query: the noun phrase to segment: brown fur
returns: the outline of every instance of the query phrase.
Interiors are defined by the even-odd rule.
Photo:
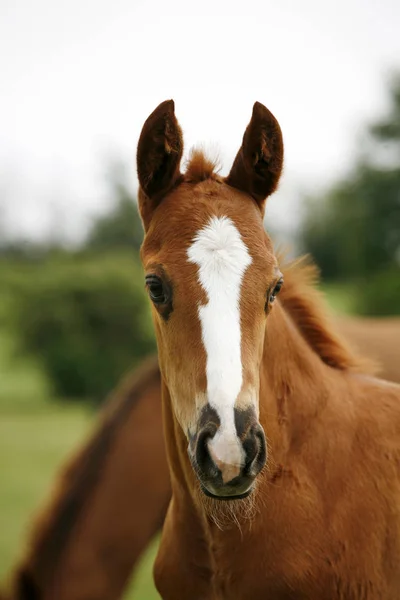
[[[264,313],[265,293],[276,285],[276,258],[261,225],[265,199],[276,187],[282,167],[283,147],[279,126],[266,108],[256,104],[239,153],[225,183],[208,181],[207,194],[201,184],[177,184],[148,216],[150,220],[142,251],[143,267],[151,273],[161,265],[174,289],[174,311],[166,324],[158,307],[153,308],[162,374],[163,420],[172,487],[172,495],[154,571],[156,586],[164,600],[232,600],[297,599],[318,600],[398,600],[400,592],[400,387],[380,381],[362,373],[362,367],[320,321],[318,311],[305,312],[304,303],[286,299],[304,327],[298,328],[283,303],[267,308],[267,320]],[[230,501],[232,520],[221,529],[218,516],[226,516],[225,504],[218,500],[210,504],[199,490],[199,479],[189,459],[187,430],[195,423],[194,397],[205,390],[200,376],[193,374],[193,365],[201,365],[199,373],[204,372],[204,350],[194,308],[205,301],[192,266],[188,265],[186,252],[197,231],[207,223],[211,215],[228,217],[235,224],[252,257],[241,287],[241,330],[243,385],[259,389],[260,422],[269,444],[269,466],[258,475],[253,501],[254,518],[244,520],[241,500]],[[152,129],[145,129],[151,147]],[[144,159],[138,150],[138,165]],[[192,217],[183,221],[184,212]],[[144,177],[139,168],[139,183]]]
[[[310,346],[325,363],[337,369],[368,373],[377,370],[371,360],[356,354],[340,335],[336,333],[334,321],[329,317],[328,310],[322,294],[316,287],[319,276],[317,267],[308,261],[308,257],[304,257],[282,268],[285,278],[285,282],[280,295],[280,300],[300,330],[303,336]]]
[[[218,161],[216,160],[212,160],[205,155],[202,149],[198,148],[194,148],[191,152],[184,176],[184,181],[188,183],[198,183],[208,179],[212,179],[221,181],[217,173]]]

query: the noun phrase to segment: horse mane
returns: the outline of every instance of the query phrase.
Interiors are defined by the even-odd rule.
[[[218,159],[212,159],[206,156],[203,149],[195,147],[191,151],[188,159],[184,176],[184,181],[188,183],[198,183],[210,179],[222,181],[217,172],[219,167],[219,163]]]
[[[323,294],[317,287],[319,280],[319,271],[316,265],[311,262],[309,256],[304,256],[281,267],[284,275],[284,284],[279,295],[279,299],[285,310],[289,315],[308,344],[324,363],[336,369],[369,374],[375,372],[376,367],[371,360],[358,355],[337,333]]]
[[[131,411],[151,384],[160,380],[160,374],[156,358],[151,357],[136,370],[125,377],[104,407],[99,423],[86,444],[72,457],[62,471],[51,499],[45,506],[38,520],[35,522],[25,559],[12,576],[12,584],[17,598],[33,600],[41,598],[41,587],[44,581],[51,580],[63,552],[65,550],[78,518],[100,477],[110,449],[118,434],[120,428],[126,421]]]

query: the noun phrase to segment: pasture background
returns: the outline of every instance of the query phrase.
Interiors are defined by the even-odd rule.
[[[0,584],[22,550],[32,516],[49,490],[55,471],[90,431],[98,407],[126,370],[133,367],[155,347],[138,255],[143,232],[137,213],[133,161],[134,148],[143,120],[160,101],[173,96],[187,143],[222,141],[219,153],[226,170],[234,158],[254,100],[265,102],[281,122],[285,141],[285,170],[281,188],[267,204],[266,227],[293,254],[311,252],[322,271],[323,285],[332,306],[339,312],[380,316],[400,313],[400,112],[399,35],[400,5],[398,0],[320,2],[316,0],[242,3],[224,0],[217,4],[205,0],[200,7],[180,0],[148,3],[128,0],[72,0],[67,3],[23,0],[8,4],[0,22],[0,62],[2,74],[0,135]],[[125,598],[147,600],[157,598],[150,576],[157,540],[146,554]],[[178,55],[179,68],[170,65]]]
[[[106,171],[111,209],[93,220],[83,241],[77,246],[66,246],[54,239],[37,241],[19,239],[3,240],[0,246],[0,436],[0,581],[4,578],[22,550],[30,519],[49,489],[54,474],[71,451],[88,433],[95,418],[95,410],[126,370],[132,368],[146,355],[154,351],[155,345],[138,253],[143,234],[137,212],[134,190],[130,188],[124,167],[117,160]],[[322,270],[324,288],[331,305],[337,313],[398,314],[400,305],[399,249],[400,245],[400,166],[392,157],[400,154],[400,78],[395,78],[389,91],[390,109],[382,119],[366,130],[376,149],[383,140],[393,147],[389,162],[377,166],[370,158],[355,162],[352,170],[317,198],[309,196],[303,200],[307,208],[291,245],[297,252],[311,250]],[[157,544],[156,539],[144,556],[126,595],[127,599],[151,600],[157,597],[151,575]],[[288,238],[274,230],[274,239],[285,244]]]

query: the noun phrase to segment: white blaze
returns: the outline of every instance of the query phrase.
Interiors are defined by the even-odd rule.
[[[226,464],[241,465],[244,459],[242,445],[237,437],[234,419],[234,406],[242,385],[240,295],[242,283],[245,272],[252,260],[238,230],[228,217],[212,217],[207,225],[198,232],[188,250],[189,261],[199,266],[198,278],[207,295],[208,304],[199,306],[199,314],[202,330],[202,338],[206,353],[207,394],[209,403],[218,413],[220,420],[220,428],[208,446],[215,460]]]

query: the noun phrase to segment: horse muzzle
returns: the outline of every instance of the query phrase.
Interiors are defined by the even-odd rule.
[[[221,428],[218,416],[215,410],[208,406],[206,411],[208,418],[206,423],[201,423],[197,435],[190,437],[189,454],[192,465],[200,481],[202,491],[208,496],[220,500],[242,499],[249,495],[253,489],[255,479],[265,465],[267,457],[267,447],[264,432],[255,415],[253,408],[244,411],[235,408],[235,431],[225,431]]]

